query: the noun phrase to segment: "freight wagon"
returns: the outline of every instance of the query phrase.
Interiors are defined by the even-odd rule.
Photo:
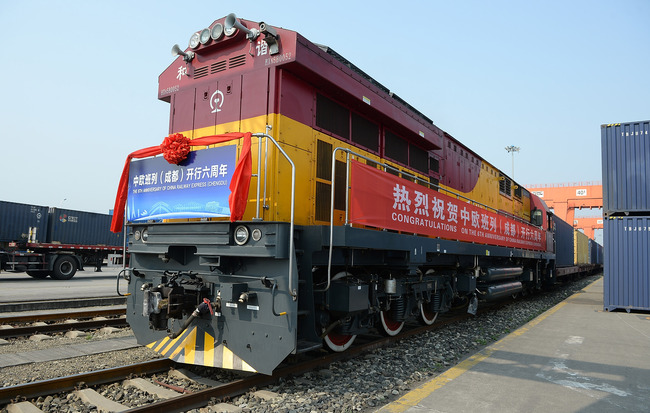
[[[593,272],[602,268],[603,262],[603,247],[595,241],[590,239],[584,234],[553,214],[552,219],[555,236],[555,251],[556,255],[555,264],[558,277],[571,276]]]
[[[36,279],[50,277],[62,280],[73,278],[77,270],[84,270],[84,265],[91,264],[100,269],[103,261],[110,254],[119,254],[123,252],[123,235],[110,232],[111,215],[1,201],[0,202],[0,270],[11,272],[25,272]]]

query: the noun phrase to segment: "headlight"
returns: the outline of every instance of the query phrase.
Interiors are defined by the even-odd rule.
[[[211,39],[211,33],[210,29],[206,29],[208,28],[204,29],[200,32],[200,43],[203,45],[207,44]]]
[[[249,236],[249,232],[248,228],[242,225],[239,226],[235,228],[234,236],[234,240],[237,245],[244,245],[248,240]]]
[[[211,38],[215,41],[216,41],[220,40],[223,36],[224,29],[222,24],[218,23],[212,28],[211,33]]]
[[[141,237],[143,242],[146,242],[148,239],[148,231],[146,228],[142,233]]]
[[[189,46],[193,49],[195,49],[199,46],[200,42],[200,33],[197,32],[192,35],[189,42]]]
[[[141,232],[138,230],[137,229],[134,233],[134,238],[137,242],[138,241],[141,239]]]
[[[258,241],[261,239],[262,235],[262,233],[260,229],[259,228],[255,228],[252,232],[252,239],[257,242]]]

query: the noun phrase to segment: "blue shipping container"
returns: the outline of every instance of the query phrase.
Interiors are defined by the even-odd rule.
[[[99,245],[118,246],[123,246],[123,233],[114,233],[110,231],[112,216],[105,214],[55,208],[50,208],[49,213],[48,237],[47,242],[53,242],[67,244]]]
[[[650,216],[636,216],[632,217],[617,217],[604,220],[604,310],[611,311],[616,309],[635,310],[650,310],[650,256],[649,252],[650,244]]]
[[[2,201],[0,201],[0,242],[27,242],[30,228],[36,228],[36,241],[43,242],[47,236],[48,212],[48,207]]]
[[[556,246],[561,246],[556,248],[556,267],[570,267],[574,265],[574,230],[573,226],[567,223],[553,214],[553,219],[556,229]]]
[[[603,189],[603,207],[605,216],[627,212],[650,212],[650,121],[640,121],[618,124],[602,125],[601,130]]]

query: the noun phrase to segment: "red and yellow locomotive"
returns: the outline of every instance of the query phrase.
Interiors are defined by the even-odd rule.
[[[432,325],[438,313],[450,310],[453,301],[466,302],[472,312],[479,302],[539,289],[555,281],[555,249],[552,216],[541,200],[434,124],[429,119],[327,46],[314,44],[295,32],[237,18],[232,14],[191,35],[188,49],[173,48],[176,59],[159,77],[159,99],[170,103],[170,135],[211,148],[186,152],[188,158],[166,168],[154,158],[133,162],[121,200],[127,204],[130,268],[127,318],[140,342],[175,360],[187,363],[269,373],[289,355],[325,346],[335,351],[347,350],[357,335],[375,329],[394,336],[410,318]],[[224,195],[223,185],[240,185],[236,195]],[[146,157],[160,152],[155,148],[138,154]]]

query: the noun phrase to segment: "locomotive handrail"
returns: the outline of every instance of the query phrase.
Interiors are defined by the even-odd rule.
[[[295,179],[296,171],[295,164],[274,138],[267,133],[255,133],[251,135],[260,139],[258,142],[258,147],[260,146],[261,138],[267,138],[267,143],[269,139],[287,160],[291,166],[292,170],[291,177],[291,196],[290,219],[290,233],[289,256],[289,283],[288,290],[295,302],[297,299],[297,292],[294,287],[294,274],[293,270],[294,252],[294,226],[295,204]],[[258,205],[257,215],[259,219],[259,188],[260,180],[258,175]],[[258,156],[258,174],[260,171],[260,156]],[[267,132],[270,130],[270,126],[267,126]],[[258,152],[261,154],[261,148],[258,148]],[[264,190],[266,194],[266,186]],[[266,155],[268,157],[268,150]],[[265,165],[267,163],[265,158]]]
[[[261,136],[257,136],[257,134],[251,135],[258,137],[258,153],[257,174],[252,174],[257,178],[256,205],[256,215],[254,220],[264,220],[260,215],[260,194],[261,178],[260,180],[261,169],[262,151],[261,138],[265,136],[269,136],[268,133],[273,127],[270,125],[266,125],[266,133]],[[262,206],[263,209],[267,209],[269,205],[266,205],[267,188],[268,156],[268,140],[264,140],[265,145],[264,162],[264,191],[262,199],[264,200],[264,204]]]
[[[341,147],[338,147],[333,150],[332,155],[331,195],[330,216],[330,230],[327,283],[325,288],[320,290],[313,290],[316,292],[325,292],[330,288],[331,282],[331,274],[333,251],[334,206],[335,181],[336,153],[339,151],[346,153],[346,193],[345,216],[345,226],[350,225],[349,220],[349,199],[350,155],[364,159],[382,167],[387,173],[387,169],[391,169],[423,183],[436,187],[438,191],[443,191],[466,201],[471,204],[483,207],[496,213],[526,224],[530,223],[516,216],[479,202],[460,194],[441,187],[437,184],[429,182],[412,174],[408,173],[388,164],[376,161],[361,154],[357,153],[350,149]]]

